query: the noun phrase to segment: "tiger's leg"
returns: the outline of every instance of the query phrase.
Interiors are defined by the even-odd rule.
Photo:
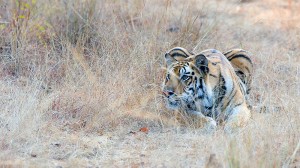
[[[216,121],[212,118],[207,116],[204,116],[201,112],[195,111],[191,111],[188,113],[190,117],[194,119],[193,122],[197,128],[201,128],[201,130],[202,130],[206,133],[211,133],[215,132],[215,131],[217,127]]]
[[[231,112],[230,116],[228,116],[228,118],[225,124],[224,131],[227,133],[233,133],[239,131],[239,129],[245,126],[246,126],[247,122],[250,120],[251,114],[250,110],[248,109],[246,104],[245,103],[239,106],[234,108]]]

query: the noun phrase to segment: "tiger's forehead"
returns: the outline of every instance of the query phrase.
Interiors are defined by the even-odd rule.
[[[186,62],[176,62],[178,63],[174,64],[173,69],[174,72],[179,72],[181,68],[182,69],[186,64]]]
[[[187,62],[178,62],[174,64],[172,68],[173,73],[178,74],[176,75],[180,76],[180,74],[184,74],[184,73],[192,71],[192,69],[193,68],[189,67],[189,63]]]

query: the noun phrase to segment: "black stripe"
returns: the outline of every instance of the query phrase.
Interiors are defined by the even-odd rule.
[[[178,54],[180,56],[188,57],[188,54],[186,52],[179,48],[175,48],[177,49],[172,50],[170,53],[174,52],[179,51],[183,52],[185,55],[179,53],[169,54],[173,56],[175,55],[173,54]],[[193,55],[190,53],[189,53],[189,54]]]
[[[185,53],[181,48],[176,48],[171,51],[172,52],[177,51],[181,51]]]
[[[249,88],[246,90],[246,94],[249,94],[251,90],[251,88]]]
[[[227,59],[230,61],[233,59],[238,58],[244,58],[250,62],[252,65],[252,63],[251,59],[247,56],[242,54],[237,54],[239,55],[234,55],[231,57]]]
[[[235,105],[232,109],[243,104],[244,103],[244,99],[242,102]]]
[[[238,70],[234,72],[244,75],[244,72],[243,72],[239,70]]]
[[[245,92],[246,90],[244,90],[242,85],[241,82],[239,82],[239,86],[241,91],[242,91],[243,96],[245,96]],[[245,84],[246,85],[246,84]],[[245,87],[246,87],[246,86]],[[245,88],[246,89],[246,88]]]
[[[195,96],[197,94],[197,83],[200,81],[198,81],[196,76],[194,80],[195,82],[194,87],[196,90],[196,91],[194,90],[193,95]],[[198,97],[198,96],[197,95],[197,97]]]
[[[199,88],[202,89],[203,89],[202,80],[204,79],[200,79],[200,81]]]
[[[244,97],[245,95],[245,93],[247,89],[247,85],[245,80],[246,76],[243,72],[240,71],[236,71],[235,73],[236,75],[240,80],[237,81],[239,85],[240,90],[242,93]],[[245,85],[245,89],[243,89],[242,83],[246,84]],[[243,76],[239,76],[238,74],[242,75]]]
[[[223,53],[225,56],[234,51],[237,51],[237,53],[240,52],[247,52],[245,50],[241,49],[233,49],[225,53]]]
[[[175,57],[179,56],[187,58],[187,56],[179,53],[178,53],[171,54],[171,57]]]
[[[212,62],[212,65],[216,65],[222,62]]]
[[[239,70],[234,72],[236,73],[236,75],[240,78],[243,83],[246,84],[245,77],[247,76],[244,74],[245,73]]]
[[[225,56],[230,53],[234,51],[232,50],[229,51],[223,54],[225,55]]]
[[[198,95],[199,100],[200,99],[203,99],[204,98],[204,94],[202,80],[204,79],[199,79],[199,87],[195,90],[199,91],[197,90],[201,90],[203,94],[200,96]]]
[[[215,78],[217,78],[217,76],[209,73],[209,75]]]
[[[205,109],[210,110],[214,107],[212,106],[208,107],[206,106],[205,105]]]
[[[250,74],[250,71],[248,67],[247,66],[243,67],[248,71],[248,74]]]
[[[234,85],[233,78],[232,81],[232,86],[233,88],[232,89],[228,95],[229,98],[230,96],[230,94],[231,96],[234,90],[235,90]],[[232,75],[232,74],[231,73],[231,75]]]
[[[181,51],[187,55],[190,54],[190,55],[194,55],[194,53],[185,49],[187,52],[184,51],[182,48],[176,48],[171,51],[172,53],[173,51]],[[187,54],[187,53],[189,53]]]
[[[220,78],[220,83],[221,85],[218,92],[218,96],[215,102],[215,106],[218,106],[220,102],[222,102],[223,99],[226,93],[226,89],[227,90],[225,83],[226,84],[224,77],[221,75]]]
[[[228,101],[225,107],[226,108],[235,96],[237,92],[236,89],[233,95],[233,97],[232,95],[229,101]],[[230,97],[230,96],[229,95],[229,97]]]
[[[185,71],[182,73],[186,73],[186,68],[185,67],[181,68]]]

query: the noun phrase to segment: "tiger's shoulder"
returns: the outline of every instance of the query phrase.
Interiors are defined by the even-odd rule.
[[[252,54],[249,52],[243,49],[232,49],[228,51],[222,53],[222,52],[215,49],[208,49],[198,53],[205,55],[209,60],[215,64],[217,63],[221,63],[221,66],[227,66],[230,70],[232,66],[235,73],[243,83],[245,85],[246,89],[246,93],[249,94],[251,87],[253,75],[253,67]]]

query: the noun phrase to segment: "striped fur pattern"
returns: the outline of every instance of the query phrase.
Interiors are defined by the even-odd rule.
[[[244,50],[240,49],[233,49],[224,53],[224,54],[230,62],[234,69],[237,75],[242,81],[246,86],[246,91],[248,95],[251,89],[252,78],[253,70],[253,64],[251,58],[250,53]]]
[[[166,53],[166,55],[170,55],[173,58],[178,61],[181,61],[190,56],[194,55],[194,53],[190,51],[187,50],[187,49],[180,47],[176,47],[174,48],[173,48]]]
[[[220,123],[225,121],[225,131],[230,132],[237,128],[242,126],[249,120],[251,115],[246,103],[247,87],[247,83],[251,75],[239,77],[235,71],[238,67],[241,72],[246,72],[246,66],[239,66],[238,63],[237,58],[241,58],[240,62],[245,63],[244,57],[238,57],[234,58],[234,54],[227,53],[228,57],[227,58],[220,52],[214,49],[205,50],[200,53],[195,55],[191,54],[185,50],[180,50],[177,46],[175,51],[173,49],[166,53],[165,57],[167,64],[167,73],[164,85],[163,92],[166,98],[167,103],[167,107],[177,110],[184,111],[198,117],[198,118],[208,122],[204,127],[215,128],[215,123]],[[229,58],[235,60],[236,68],[229,62]],[[172,56],[176,54],[176,58]],[[176,53],[179,51],[180,55]]]

